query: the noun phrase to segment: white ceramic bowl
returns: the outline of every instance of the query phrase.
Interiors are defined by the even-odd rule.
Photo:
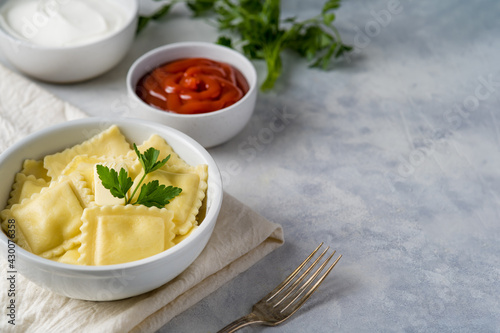
[[[166,45],[150,51],[136,60],[129,70],[126,81],[130,104],[134,117],[147,119],[162,123],[182,131],[196,140],[206,148],[221,144],[232,138],[242,130],[248,122],[254,110],[258,91],[256,70],[250,61],[240,53],[227,47],[205,42],[181,42]],[[239,70],[245,77],[249,85],[249,90],[241,100],[230,106],[220,110],[201,114],[178,114],[157,109],[147,104],[138,97],[135,91],[138,82],[143,76],[162,64],[179,59],[193,57],[202,57],[230,64]]]
[[[127,53],[134,39],[137,26],[138,6],[137,0],[112,0],[118,5],[124,9],[128,18],[126,24],[118,31],[99,41],[70,47],[44,47],[16,37],[9,33],[0,24],[0,49],[8,61],[21,72],[34,78],[53,83],[68,83],[86,80],[104,73],[119,63]],[[0,0],[0,8],[6,1]]]
[[[130,142],[144,142],[153,132],[163,137],[186,162],[193,165],[203,163],[208,164],[208,185],[205,217],[198,228],[184,240],[172,248],[151,257],[132,262],[106,266],[83,266],[59,263],[35,255],[19,247],[15,248],[15,270],[36,284],[59,294],[72,298],[88,300],[117,300],[145,293],[163,285],[185,270],[199,255],[209,240],[216,222],[222,201],[221,177],[217,165],[205,149],[192,139],[175,129],[143,120],[123,118],[119,119],[90,118],[83,120],[73,121],[54,126],[33,134],[13,145],[0,155],[0,172],[2,179],[0,186],[0,209],[4,208],[8,199],[15,174],[20,171],[24,158],[40,159],[45,155],[57,152],[81,142],[114,124],[118,125],[120,129]],[[0,231],[0,251],[5,263],[8,250],[8,237]]]

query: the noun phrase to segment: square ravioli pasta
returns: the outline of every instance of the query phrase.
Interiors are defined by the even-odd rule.
[[[82,224],[81,218],[85,208],[93,206],[93,197],[80,177],[74,175],[70,177],[61,177],[47,187],[42,188],[39,193],[33,193],[30,198],[26,198],[0,213],[3,221],[14,220],[16,240],[18,245],[31,252],[46,258],[51,258],[61,254],[79,241],[80,228]]]
[[[36,177],[32,175],[27,175],[21,172],[16,175],[14,184],[12,188],[8,202],[7,208],[11,208],[12,204],[19,203],[23,200],[31,197],[33,194],[40,193],[43,188],[47,187],[49,183],[44,179]]]
[[[207,188],[207,182],[208,172],[207,165],[199,165],[195,167],[167,168],[161,168],[147,175],[144,179],[145,182],[158,181],[160,185],[171,186],[182,188],[182,192],[169,203],[168,208],[174,212],[173,220],[175,224],[175,232],[179,235],[184,235],[190,231],[197,224],[196,217],[202,205],[202,201]],[[137,176],[142,177],[143,173]]]
[[[158,169],[145,175],[138,155],[116,125],[79,144],[38,160],[25,159],[22,170],[16,175],[10,196],[5,208],[0,213],[2,228],[7,235],[8,221],[15,221],[15,242],[24,249],[42,257],[63,263],[79,265],[110,265],[139,260],[164,251],[185,239],[198,226],[207,188],[208,166],[204,164],[192,166],[186,163],[161,136],[154,134],[138,146],[139,155],[152,148],[158,151],[158,162],[170,155],[167,162]],[[154,182],[164,187],[180,188],[181,192],[162,207],[148,207],[116,197],[109,188],[105,187],[98,165],[104,166],[119,173],[122,168],[133,184],[124,196],[137,199],[143,184]]]
[[[127,154],[131,150],[130,145],[124,136],[116,125],[115,125],[78,145],[76,145],[61,152],[55,154],[49,155],[44,158],[44,166],[47,171],[47,175],[53,179],[57,178],[67,166],[73,158],[79,155],[99,156],[116,157]]]
[[[174,225],[172,221],[173,213],[168,210],[154,207],[136,206],[130,205],[118,206],[105,206],[86,209],[82,217],[83,221],[81,243],[82,243],[78,251],[80,255],[77,263],[85,265],[104,265],[117,264],[142,259],[159,253],[173,246],[174,232]]]

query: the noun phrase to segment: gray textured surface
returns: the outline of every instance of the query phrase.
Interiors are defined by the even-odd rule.
[[[500,225],[499,221],[500,147],[500,1],[400,1],[396,12],[390,16],[378,14],[394,1],[345,1],[337,14],[337,24],[345,41],[355,46],[355,52],[329,72],[306,69],[304,61],[288,54],[284,59],[285,74],[274,92],[259,95],[256,112],[245,130],[231,142],[210,150],[225,174],[226,190],[270,220],[283,224],[287,243],[253,267],[163,327],[160,332],[214,332],[248,311],[251,305],[282,279],[308,253],[322,240],[345,256],[319,291],[293,320],[277,328],[246,328],[246,332],[500,332]],[[215,40],[216,32],[203,22],[193,22],[180,11],[164,23],[152,25],[138,37],[133,50],[120,66],[98,79],[72,86],[43,85],[55,94],[92,114],[128,114],[124,83],[127,69],[135,58],[150,49],[168,42],[188,40]],[[283,0],[284,13],[308,17],[320,11],[322,1]],[[275,121],[276,113],[287,113],[287,122]],[[256,64],[262,79],[264,71],[261,64]],[[362,33],[368,27],[370,36]]]

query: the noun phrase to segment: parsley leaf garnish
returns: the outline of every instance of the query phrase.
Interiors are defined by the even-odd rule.
[[[105,188],[109,190],[114,197],[121,198],[125,198],[125,202],[127,202],[126,196],[128,191],[133,184],[132,180],[128,175],[125,169],[121,168],[119,173],[115,170],[102,165],[96,165],[97,171],[102,183]]]
[[[159,150],[151,147],[143,153],[140,152],[134,142],[133,147],[144,170],[144,173],[131,195],[128,197],[128,192],[134,183],[124,168],[121,168],[119,173],[115,170],[106,166],[101,165],[97,165],[96,169],[100,179],[104,187],[109,190],[114,197],[125,199],[125,204],[142,205],[149,207],[155,206],[161,208],[168,204],[174,198],[182,192],[181,188],[170,186],[160,185],[158,180],[154,180],[146,184],[142,184],[147,174],[155,171],[162,167],[169,160],[170,155],[161,161],[157,161],[160,153]],[[132,200],[140,187],[140,192],[136,201],[132,203]]]
[[[141,190],[139,196],[137,200],[134,204],[141,204],[149,207],[153,206],[161,208],[168,204],[174,198],[181,193],[182,190],[179,188],[171,186],[159,185],[159,180],[153,180],[152,182],[142,185]]]
[[[146,174],[155,171],[161,167],[166,164],[170,157],[169,155],[161,161],[157,161],[160,153],[157,149],[151,147],[143,154],[141,154],[134,142],[133,146],[137,156],[140,162],[143,167]]]

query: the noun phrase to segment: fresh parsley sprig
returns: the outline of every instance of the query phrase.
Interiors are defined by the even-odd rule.
[[[134,150],[143,168],[144,173],[134,190],[132,194],[128,197],[128,192],[134,183],[124,168],[121,168],[119,172],[106,166],[100,165],[96,166],[97,172],[104,187],[109,190],[114,197],[125,199],[125,204],[142,205],[149,207],[155,206],[161,208],[168,204],[174,198],[182,192],[181,188],[170,186],[160,185],[158,180],[154,180],[146,184],[142,184],[147,174],[155,171],[164,166],[171,156],[169,155],[161,161],[157,161],[160,153],[159,150],[151,147],[143,153],[140,152],[134,142]],[[140,192],[136,201],[132,203],[132,200],[140,187]]]
[[[262,90],[269,90],[273,88],[276,81],[282,74],[282,64],[281,55],[284,50],[288,49],[296,52],[310,62],[310,66],[326,70],[333,59],[339,57],[352,48],[342,42],[339,32],[333,24],[335,17],[333,11],[340,7],[340,0],[329,0],[323,6],[321,13],[314,17],[301,21],[294,17],[290,18],[280,18],[280,0],[220,0],[215,8],[220,29],[235,33],[238,37],[244,54],[253,59],[260,59],[265,60],[267,68],[267,75],[262,85]],[[220,36],[218,43],[229,46],[233,46],[232,38],[225,36]]]
[[[267,75],[261,87],[263,91],[272,89],[282,73],[282,64],[281,55],[284,50],[288,49],[296,52],[310,62],[310,66],[326,70],[333,60],[352,50],[352,47],[343,43],[339,32],[333,23],[336,17],[334,11],[340,7],[341,0],[327,0],[324,4],[320,13],[314,17],[300,21],[296,18],[282,18],[280,11],[281,0],[171,0],[151,16],[140,18],[139,31],[151,20],[157,20],[167,15],[173,5],[184,1],[196,17],[212,13],[219,31],[232,33],[236,38],[223,33],[219,36],[217,43],[231,47],[240,46],[244,54],[249,58],[264,60],[267,68]]]

